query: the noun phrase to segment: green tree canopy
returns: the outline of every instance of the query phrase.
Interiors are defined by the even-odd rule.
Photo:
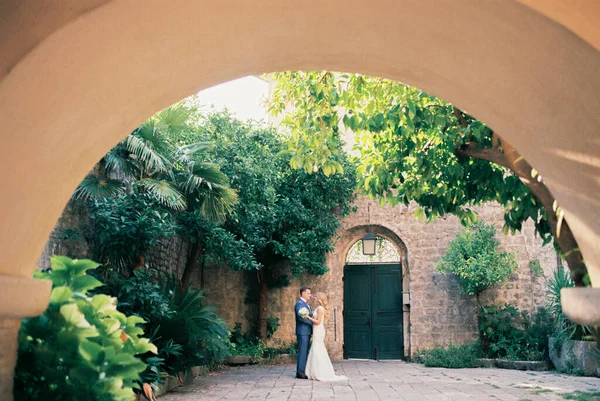
[[[566,258],[576,280],[580,285],[586,271],[579,249],[560,208],[539,174],[514,148],[481,122],[450,104],[410,86],[384,79],[354,74],[342,74],[327,72],[287,72],[274,74],[276,85],[268,107],[273,114],[282,115],[282,124],[293,133],[288,150],[292,167],[332,174],[338,171],[334,163],[343,131],[352,130],[358,137],[357,148],[360,152],[357,171],[360,189],[365,193],[391,204],[416,202],[420,206],[417,215],[429,220],[448,213],[458,216],[465,225],[476,220],[476,216],[470,207],[494,200],[505,207],[505,232],[519,230],[528,219],[534,223],[536,231],[547,244],[554,237],[557,246]]]
[[[462,232],[450,243],[445,253],[437,263],[437,270],[445,274],[450,273],[454,274],[458,279],[461,287],[461,291],[465,294],[478,296],[485,290],[496,285],[505,283],[509,275],[517,269],[517,263],[514,254],[498,250],[499,243],[495,236],[496,231],[493,225],[488,225],[478,221]]]
[[[209,153],[211,161],[220,165],[222,170],[230,179],[230,185],[238,192],[239,202],[223,227],[252,249],[252,266],[258,268],[260,325],[261,335],[266,336],[266,317],[264,313],[268,288],[289,284],[289,274],[299,277],[303,274],[321,275],[327,272],[326,255],[332,248],[340,217],[351,211],[356,183],[353,167],[341,151],[332,159],[341,166],[344,173],[328,177],[324,173],[310,174],[290,167],[290,155],[281,152],[288,140],[271,127],[251,122],[246,124],[237,120],[222,111],[198,119],[195,133],[185,136],[179,136],[180,146],[190,142],[209,141],[216,145]]]

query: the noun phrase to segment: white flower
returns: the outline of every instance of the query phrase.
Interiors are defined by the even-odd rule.
[[[309,312],[307,308],[303,307],[298,312],[299,316],[303,318],[306,318],[309,314]]]

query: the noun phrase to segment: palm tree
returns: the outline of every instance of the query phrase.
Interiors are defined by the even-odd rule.
[[[105,155],[90,174],[83,180],[74,193],[74,198],[85,199],[95,199],[113,196],[127,190],[128,186],[135,186],[151,195],[156,200],[178,213],[186,212],[185,219],[194,218],[222,224],[231,213],[238,202],[238,193],[229,186],[229,180],[217,164],[207,162],[207,153],[215,146],[208,142],[200,142],[184,146],[176,146],[171,140],[187,130],[191,130],[188,121],[193,110],[183,104],[179,103],[159,112],[135,130]],[[189,284],[191,273],[203,252],[200,235],[192,229],[186,233],[191,244],[181,285]],[[135,255],[133,259],[138,259],[136,269],[144,266],[145,262],[143,255]]]
[[[179,132],[190,129],[187,123],[191,110],[183,104],[179,103],[159,112],[139,127],[106,154],[91,173],[81,182],[73,196],[79,199],[94,199],[112,196],[126,189],[127,184],[140,186],[163,204],[176,211],[191,210],[198,210],[205,220],[222,223],[238,201],[237,193],[229,187],[229,180],[216,164],[207,162],[205,155],[212,147],[211,143],[204,142],[178,147],[170,143],[168,139]]]

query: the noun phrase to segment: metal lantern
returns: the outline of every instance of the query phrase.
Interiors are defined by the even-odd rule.
[[[369,232],[362,239],[362,251],[364,255],[375,255],[376,253],[376,236],[375,236]]]

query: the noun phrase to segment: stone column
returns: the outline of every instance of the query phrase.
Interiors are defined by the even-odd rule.
[[[561,291],[561,302],[563,311],[568,318],[575,322],[583,325],[596,326],[600,326],[600,288],[596,287],[576,287],[572,288],[563,288]]]
[[[22,318],[36,316],[42,313],[48,305],[51,288],[51,282],[46,280],[38,280],[31,278],[0,275],[0,400],[7,401],[13,401],[13,377],[16,361],[18,342],[18,333]]]

